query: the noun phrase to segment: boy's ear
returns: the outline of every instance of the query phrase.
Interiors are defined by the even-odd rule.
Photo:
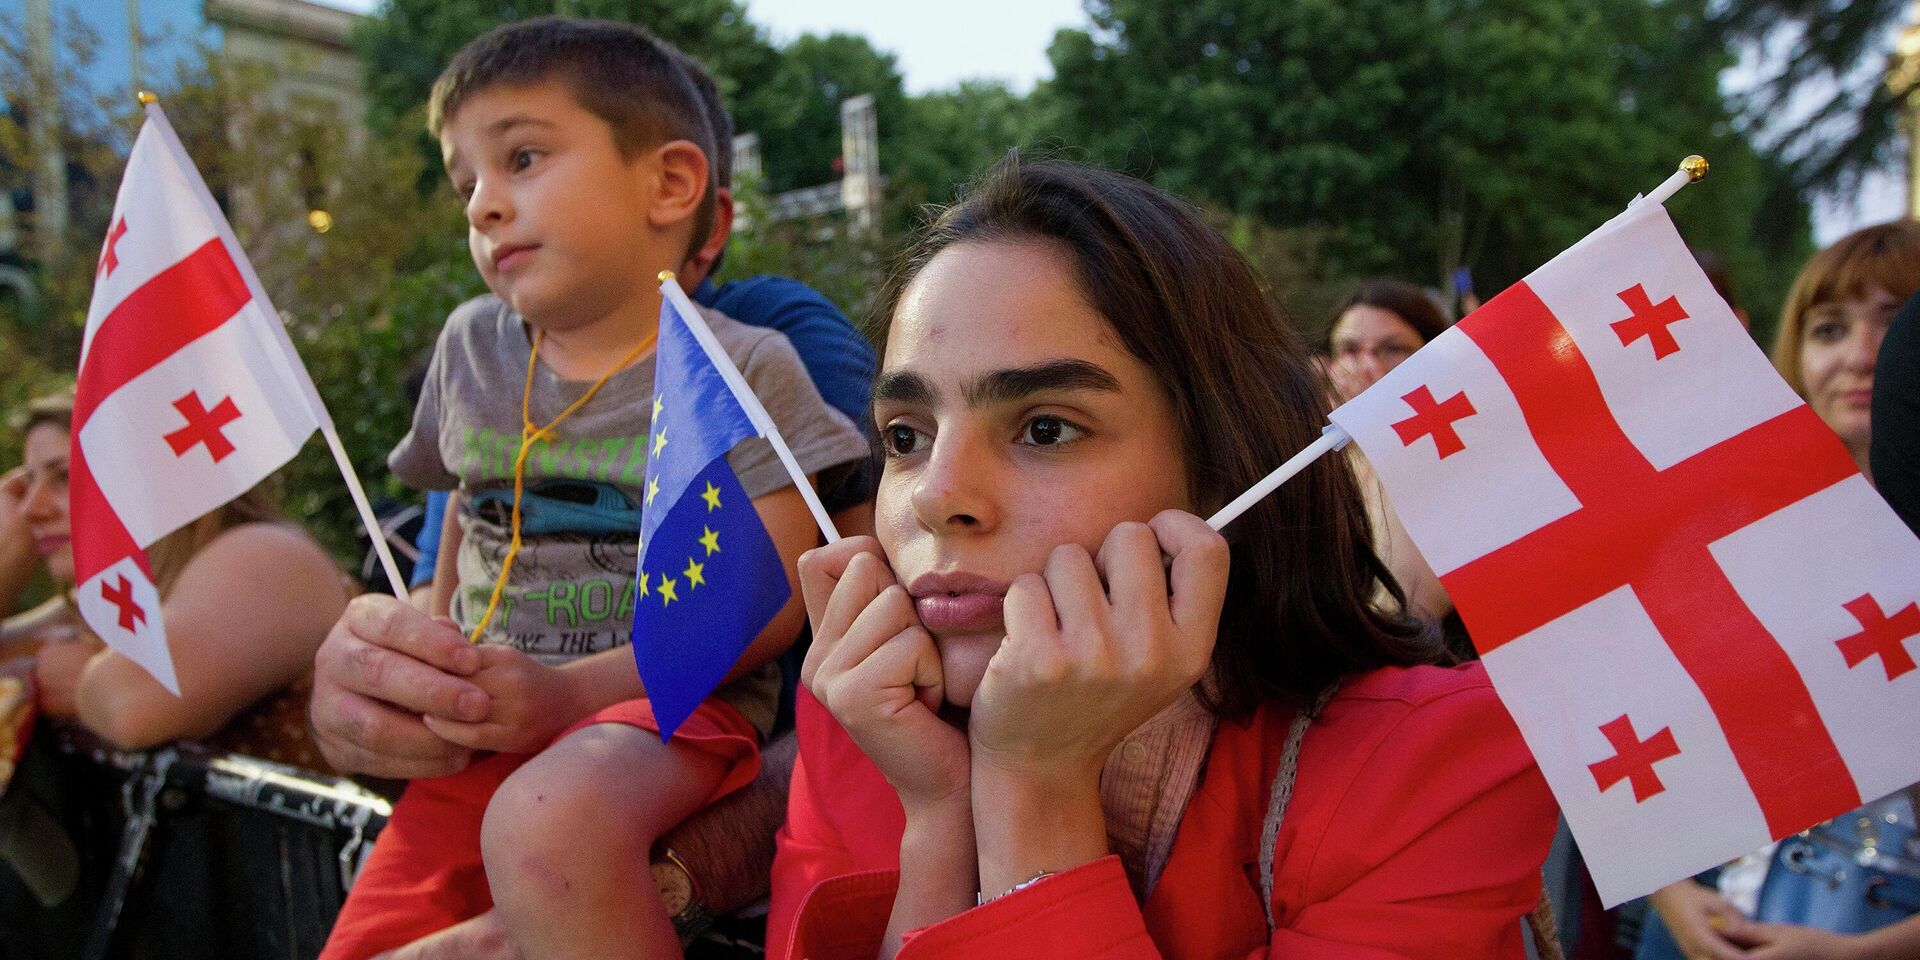
[[[715,207],[713,223],[707,239],[700,249],[693,251],[680,271],[690,289],[708,277],[724,249],[729,237],[735,210],[733,197],[730,189],[722,187],[715,190]]]
[[[653,198],[648,211],[649,222],[657,228],[666,229],[681,225],[691,220],[697,212],[706,194],[710,175],[709,161],[699,146],[687,140],[674,140],[661,146],[655,150],[656,161],[650,173],[656,180]]]

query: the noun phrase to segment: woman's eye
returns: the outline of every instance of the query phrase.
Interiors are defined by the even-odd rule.
[[[912,427],[895,424],[885,428],[883,432],[883,440],[886,453],[890,456],[905,456],[914,453],[919,447],[919,443],[923,435]]]
[[[510,167],[517,172],[522,171],[531,166],[537,157],[538,152],[529,148],[515,150],[511,158]]]
[[[1823,320],[1810,327],[1807,334],[1808,338],[1815,342],[1826,344],[1839,343],[1845,339],[1847,332],[1847,326],[1842,322],[1835,320]]]
[[[1051,446],[1079,439],[1085,433],[1082,429],[1058,417],[1040,416],[1029,420],[1023,429],[1018,442],[1025,444],[1039,446]]]

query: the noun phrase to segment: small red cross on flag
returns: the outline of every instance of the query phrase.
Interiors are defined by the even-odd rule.
[[[1367,454],[1407,530],[1454,600],[1492,678],[1561,804],[1605,903],[1612,905],[1755,849],[1920,779],[1920,674],[1911,657],[1920,632],[1920,543],[1877,496],[1838,440],[1773,370],[1702,274],[1661,206],[1640,203],[1463,320],[1332,415]]]
[[[1910,603],[1890,618],[1870,594],[1864,594],[1843,605],[1859,621],[1861,632],[1837,641],[1836,645],[1844,656],[1848,667],[1854,667],[1873,657],[1881,658],[1889,682],[1916,669],[1915,655],[1907,646],[1907,642],[1920,637],[1920,604]]]
[[[118,623],[122,630],[132,633],[146,622],[146,612],[135,598],[132,585],[125,575],[117,577],[117,583],[102,583],[101,588],[102,598],[115,606],[119,612]]]
[[[1429,387],[1422,385],[1401,398],[1413,410],[1413,416],[1394,423],[1393,427],[1404,445],[1410,446],[1419,439],[1432,436],[1438,456],[1443,459],[1464,449],[1464,445],[1454,427],[1454,422],[1475,414],[1474,408],[1464,392],[1456,393],[1443,403],[1436,403]]]
[[[1665,790],[1655,770],[1657,762],[1678,756],[1680,751],[1670,728],[1663,728],[1643,742],[1636,736],[1628,716],[1624,714],[1600,726],[1600,731],[1616,751],[1615,755],[1589,765],[1597,786],[1603,793],[1622,780],[1629,780],[1637,804]]]
[[[90,304],[76,391],[70,470],[73,541],[80,611],[94,631],[178,692],[165,636],[161,601],[153,585],[144,550],[153,542],[247,491],[290,459],[320,422],[319,402],[271,307],[259,296],[212,200],[157,108],[152,107],[127,162]],[[126,212],[138,209],[138,227],[129,233]]]
[[[185,456],[187,452],[197,446],[204,446],[214,462],[218,462],[234,451],[235,447],[221,432],[221,428],[240,418],[241,414],[230,397],[222,398],[211,411],[205,407],[196,392],[191,392],[173,401],[173,406],[186,420],[186,426],[164,436],[176,456]]]
[[[124,217],[116,220],[105,241],[97,272],[99,276],[108,277],[119,264],[116,247],[119,240],[124,236],[128,229]]]
[[[1637,284],[1618,293],[1619,299],[1631,309],[1632,315],[1611,325],[1623,345],[1630,345],[1642,338],[1649,339],[1656,361],[1677,352],[1680,348],[1669,326],[1689,317],[1680,306],[1677,297],[1670,296],[1656,305],[1652,303],[1644,285]]]

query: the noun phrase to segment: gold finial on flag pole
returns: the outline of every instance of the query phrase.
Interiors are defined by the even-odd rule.
[[[665,283],[676,279],[676,274],[670,270],[664,270],[658,273],[657,280],[661,283]]]
[[[136,101],[143,106],[158,103],[158,98],[156,94],[148,90],[140,90],[136,92]]]
[[[1643,202],[1651,202],[1655,204],[1663,204],[1683,187],[1690,183],[1698,182],[1706,175],[1709,165],[1704,157],[1697,155],[1691,155],[1682,160],[1677,170],[1664,182],[1648,195],[1630,206],[1636,206]]]

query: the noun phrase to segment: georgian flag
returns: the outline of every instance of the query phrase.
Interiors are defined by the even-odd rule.
[[[1604,901],[1611,907],[1920,780],[1920,543],[1875,492],[1836,437],[1778,376],[1701,272],[1661,205],[1641,202],[1476,311],[1331,415],[1365,450],[1411,535],[1455,601],[1489,673],[1562,806]]]
[[[70,459],[70,495],[78,610],[102,640],[138,663],[177,696],[179,691],[145,547],[247,491],[293,457],[324,416],[316,392],[226,223],[157,105],[151,105],[127,165],[100,258],[82,348]]]

